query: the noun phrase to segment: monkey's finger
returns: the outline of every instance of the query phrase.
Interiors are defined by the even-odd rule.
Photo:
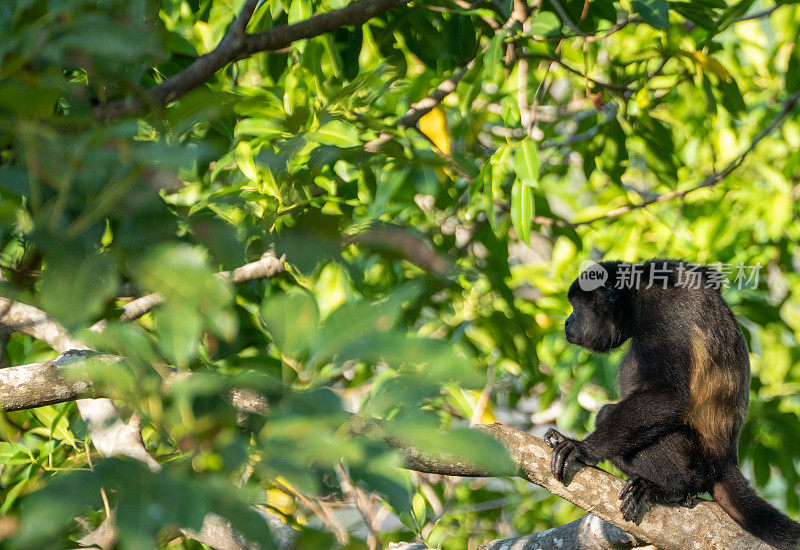
[[[634,489],[631,494],[631,498],[636,501],[640,502],[646,498],[647,494],[647,488],[645,484],[639,483]]]
[[[554,448],[565,440],[564,436],[556,430],[551,428],[545,434],[544,438],[546,443],[552,448]]]
[[[626,499],[620,506],[620,512],[622,513],[623,517],[626,521],[631,521],[633,516],[631,508],[632,507],[632,503],[630,499]]]
[[[574,452],[570,452],[568,456],[565,458],[562,475],[565,475],[572,470],[576,463],[579,461],[580,455],[575,449],[570,449]]]
[[[559,448],[555,447],[552,452],[551,461],[551,471],[554,477],[558,480],[560,480],[559,469]]]
[[[627,521],[634,521],[639,511],[639,505],[638,500],[630,496],[625,499],[620,507],[623,517]]]
[[[623,500],[626,496],[628,494],[629,494],[632,488],[633,484],[633,479],[629,478],[625,483],[620,493],[618,499]]]
[[[619,499],[624,499],[626,495],[628,495],[635,487],[639,481],[640,478],[637,476],[631,476],[625,483],[621,492],[620,491]]]
[[[557,447],[553,452],[552,463],[551,468],[554,475],[560,482],[564,476],[564,464],[567,457],[571,452],[571,447],[569,442],[564,442]]]

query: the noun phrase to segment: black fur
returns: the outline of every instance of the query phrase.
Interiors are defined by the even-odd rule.
[[[629,521],[640,521],[649,503],[692,505],[698,492],[709,491],[728,514],[749,532],[780,549],[795,549],[800,539],[800,526],[756,495],[738,469],[737,443],[748,405],[750,370],[745,341],[733,314],[714,285],[719,275],[716,271],[673,260],[651,260],[643,264],[640,284],[635,288],[616,288],[619,274],[631,265],[618,262],[599,263],[610,274],[605,284],[593,290],[583,290],[577,279],[567,293],[574,310],[565,324],[568,341],[597,352],[612,350],[630,339],[630,346],[619,367],[620,402],[603,406],[597,417],[595,431],[579,442],[550,429],[545,438],[553,449],[552,472],[561,481],[576,462],[593,465],[607,458],[630,477],[620,495],[622,515]],[[700,274],[698,280],[687,276],[688,269]]]

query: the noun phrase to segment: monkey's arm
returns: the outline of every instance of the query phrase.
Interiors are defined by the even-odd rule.
[[[605,406],[598,418],[595,431],[582,441],[573,440],[565,437],[555,430],[549,430],[544,438],[554,450],[551,468],[556,479],[562,479],[574,462],[579,461],[592,466],[603,459],[633,451],[648,445],[657,438],[672,430],[680,424],[688,399],[678,391],[663,388],[658,390],[638,390],[615,405]]]

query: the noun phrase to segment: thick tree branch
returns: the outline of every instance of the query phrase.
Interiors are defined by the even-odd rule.
[[[408,468],[421,472],[446,475],[481,477],[504,475],[516,475],[532,482],[586,510],[632,535],[666,550],[684,550],[688,548],[740,550],[766,549],[770,547],[743,530],[715,502],[702,502],[692,509],[681,507],[654,506],[647,512],[639,525],[625,521],[619,509],[619,494],[623,486],[623,480],[596,468],[584,467],[573,474],[566,486],[555,479],[550,470],[551,450],[543,440],[516,429],[499,424],[475,427],[490,435],[505,447],[516,465],[514,472],[476,466],[456,457],[431,456],[418,449],[414,449],[389,441],[398,448]]]
[[[478,550],[536,550],[544,548],[566,548],[578,550],[621,550],[641,547],[647,544],[619,528],[591,514],[587,514],[574,521],[545,531],[511,539],[492,541],[480,546]]]
[[[70,350],[89,349],[85,344],[71,337],[61,325],[42,311],[36,308],[4,297],[0,297],[0,327],[9,332],[18,332],[26,334],[45,343],[55,350],[61,353]]]
[[[89,351],[69,351],[52,360],[0,369],[0,409],[8,411],[27,409],[74,400],[91,395],[92,381],[76,379],[69,376],[68,371],[86,365],[88,361],[95,360],[117,362],[120,358]]]
[[[199,58],[187,68],[144,93],[142,97],[129,100],[122,100],[98,106],[95,110],[96,117],[106,120],[134,115],[154,106],[164,106],[201,85],[229,63],[249,57],[258,52],[280,50],[298,40],[310,38],[324,34],[344,26],[360,25],[379,14],[405,4],[407,0],[359,0],[343,8],[316,15],[304,21],[290,25],[279,25],[261,33],[247,34],[245,29],[259,0],[248,0],[240,14],[215,49]]]

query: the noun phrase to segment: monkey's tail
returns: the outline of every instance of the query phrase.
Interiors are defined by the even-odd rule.
[[[741,472],[735,464],[729,464],[720,479],[714,483],[712,493],[714,500],[740,525],[746,530],[760,539],[782,550],[795,550],[800,540],[800,524],[786,516],[757,495]]]

